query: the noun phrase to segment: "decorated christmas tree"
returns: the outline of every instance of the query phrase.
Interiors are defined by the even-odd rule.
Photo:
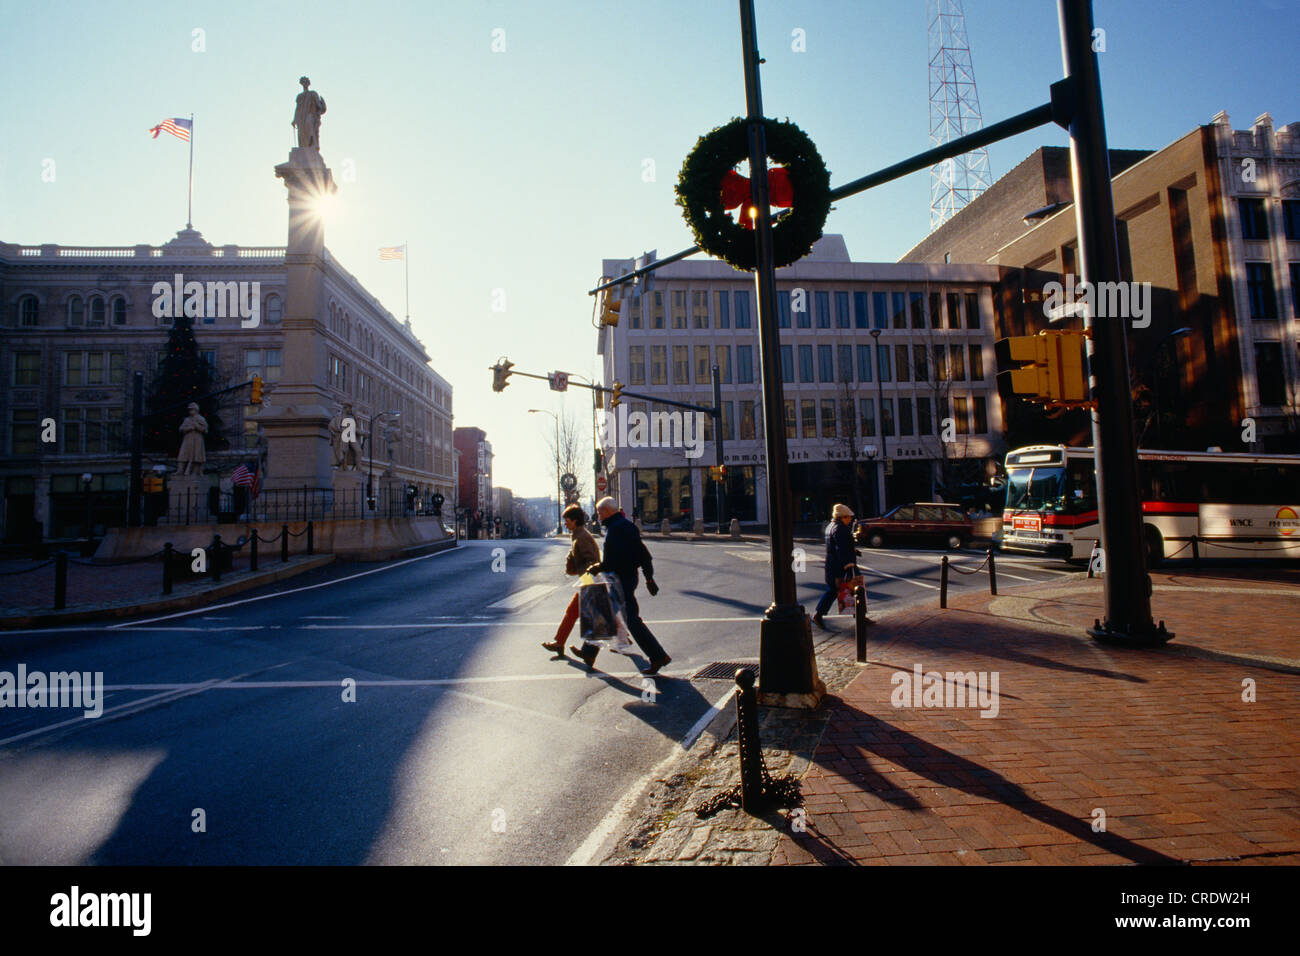
[[[163,358],[146,402],[148,411],[158,413],[145,418],[143,443],[146,450],[163,453],[169,457],[175,456],[181,443],[179,428],[187,413],[186,406],[190,401],[197,401],[207,422],[206,447],[211,450],[225,449],[229,444],[222,435],[218,400],[214,398],[197,399],[218,387],[213,369],[200,354],[190,318],[181,316],[174,319]]]

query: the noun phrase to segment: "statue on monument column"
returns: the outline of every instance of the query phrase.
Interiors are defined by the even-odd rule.
[[[208,432],[208,425],[197,404],[192,402],[187,407],[188,415],[179,428],[182,435],[182,439],[177,459],[178,463],[178,475],[191,475],[200,474],[206,459],[204,435]]]
[[[310,79],[304,75],[299,81],[304,91],[297,96],[294,117],[291,124],[297,129],[298,143],[299,147],[309,147],[319,150],[319,132],[322,115],[326,112],[326,104],[320,94],[309,89]]]
[[[330,437],[334,466],[342,470],[356,470],[359,462],[359,446],[356,440],[356,423],[351,403],[344,402],[340,410],[336,408],[335,416],[329,422]]]

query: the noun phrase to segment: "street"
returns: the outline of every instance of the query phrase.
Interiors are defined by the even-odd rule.
[[[680,539],[648,540],[662,591],[656,598],[637,590],[643,616],[674,659],[652,683],[638,674],[645,661],[602,652],[591,674],[576,659],[554,660],[538,644],[552,638],[575,579],[562,576],[565,542],[553,539],[466,542],[453,551],[387,564],[336,564],[208,608],[127,622],[5,634],[0,670],[104,672],[103,715],[89,720],[73,709],[5,708],[0,728],[0,864],[555,864],[570,861],[624,795],[703,726],[701,722],[732,687],[728,680],[689,679],[711,661],[758,661],[758,619],[771,599],[765,542]],[[940,550],[862,550],[871,615],[938,599]],[[1057,561],[1010,556],[997,560],[1003,587],[1080,574]],[[822,589],[822,545],[816,541],[795,541],[807,551],[798,596],[810,613]],[[952,592],[987,588],[987,574],[951,574]],[[973,550],[954,554],[954,563],[973,569],[984,556]],[[829,616],[831,628],[851,632],[852,616]]]

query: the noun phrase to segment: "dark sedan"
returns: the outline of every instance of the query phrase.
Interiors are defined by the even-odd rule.
[[[883,516],[858,520],[855,530],[855,539],[873,548],[882,548],[888,543],[905,541],[938,542],[950,549],[962,547],[970,541],[973,533],[972,521],[959,506],[945,503],[910,503],[897,507]]]

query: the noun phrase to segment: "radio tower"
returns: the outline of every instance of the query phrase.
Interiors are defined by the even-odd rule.
[[[962,0],[927,0],[930,103],[930,142],[935,146],[976,131],[983,125],[965,22]],[[937,164],[931,168],[930,230],[934,231],[991,184],[987,150],[982,148]]]

